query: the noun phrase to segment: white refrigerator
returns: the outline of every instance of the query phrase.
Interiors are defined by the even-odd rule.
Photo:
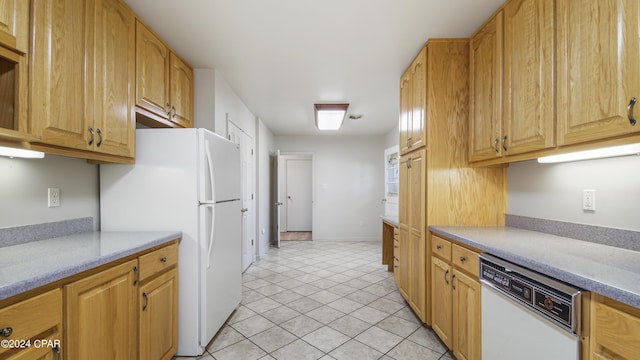
[[[240,156],[238,147],[229,141],[205,129],[137,129],[136,134],[136,163],[132,165],[100,165],[100,195],[101,229],[107,231],[133,230],[148,231],[182,231],[182,239],[179,246],[178,355],[185,356],[201,355],[209,342],[241,301],[241,207]]]

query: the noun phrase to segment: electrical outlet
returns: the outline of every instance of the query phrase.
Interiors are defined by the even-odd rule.
[[[595,211],[596,209],[596,195],[595,197],[596,191],[594,190],[583,190],[583,197],[582,206],[584,211]]]
[[[60,189],[58,188],[48,188],[48,207],[59,207],[60,205]]]

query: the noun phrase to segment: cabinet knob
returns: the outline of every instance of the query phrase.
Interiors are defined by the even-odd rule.
[[[0,330],[0,336],[7,338],[8,337],[12,335],[13,329],[10,327],[6,327]]]
[[[497,136],[494,140],[493,138],[493,146],[496,153],[497,154],[499,154],[500,150],[499,149],[499,141],[500,141],[498,137]]]
[[[462,256],[460,256],[459,260],[463,263],[466,261],[466,257]]]
[[[633,115],[633,108],[636,102],[636,98],[634,97],[632,97],[627,107],[627,113],[629,121],[632,126],[635,126],[636,122],[636,121]]]
[[[143,292],[142,296],[144,301],[143,304],[142,311],[145,311],[148,305],[148,296],[146,292]]]
[[[505,152],[508,151],[507,144],[507,135],[504,135],[502,139],[502,148],[503,148]]]
[[[446,270],[444,275],[445,281],[448,286],[449,282],[448,278],[449,270]]]
[[[163,257],[159,260],[163,263],[166,263],[167,262],[167,258],[165,257]]]
[[[437,246],[436,244],[436,249],[439,250],[443,249],[442,248],[442,245],[438,244]]]

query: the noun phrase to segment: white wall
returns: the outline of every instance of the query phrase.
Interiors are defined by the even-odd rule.
[[[256,118],[218,71],[215,69],[215,132],[226,137],[227,122],[227,118],[233,122],[246,133],[254,139],[255,145],[256,133]]]
[[[508,180],[508,214],[578,223],[639,231],[640,197],[640,156],[627,157],[555,164],[538,164],[536,160],[510,164],[507,172]],[[583,189],[596,189],[596,212],[582,211],[582,193]]]
[[[261,119],[257,119],[258,136],[257,155],[258,162],[257,181],[258,185],[257,196],[257,233],[258,245],[256,250],[258,256],[264,255],[269,248],[272,231],[271,227],[272,223],[271,213],[272,205],[275,201],[271,199],[271,164],[270,159],[271,153],[275,151],[274,137],[271,131],[266,126]]]
[[[12,159],[0,156],[0,227],[10,227],[43,223],[87,217],[93,217],[95,230],[99,228],[99,185],[98,166],[89,164],[85,160],[51,155],[47,154],[44,159]],[[61,196],[61,207],[47,208],[47,190],[50,186],[60,188]]]
[[[384,135],[379,136],[275,136],[275,146],[283,152],[296,152],[313,153],[314,211],[313,237],[317,240],[381,240],[381,223],[380,216],[384,210],[381,200],[383,196],[383,154],[385,146]]]
[[[211,69],[194,69],[193,73],[194,83],[194,127],[199,128],[205,128],[211,131],[215,132],[215,70]],[[226,136],[225,132],[222,136]]]
[[[385,135],[385,148],[388,148],[397,145],[399,145],[399,127],[397,124],[394,128]]]

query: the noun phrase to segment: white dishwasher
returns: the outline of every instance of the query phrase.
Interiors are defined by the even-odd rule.
[[[542,359],[557,360],[579,360],[580,316],[581,291],[558,281],[487,254],[482,254],[480,258],[481,302],[482,332],[481,336],[482,360],[538,360]]]

